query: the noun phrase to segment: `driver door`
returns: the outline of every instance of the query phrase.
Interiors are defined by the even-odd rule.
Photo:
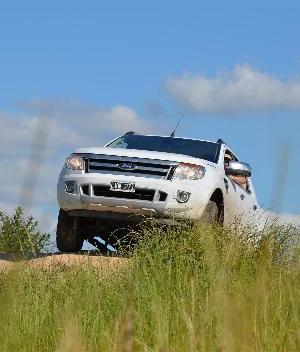
[[[259,206],[258,205],[254,188],[252,182],[250,178],[248,178],[248,186],[247,191],[241,188],[240,193],[241,202],[241,206],[243,209],[243,220],[248,224],[250,224],[254,222],[257,216]]]
[[[245,223],[254,222],[258,207],[254,188],[250,177],[247,178],[247,183],[242,185],[241,185],[233,180],[234,178],[226,175],[226,164],[229,163],[228,160],[233,161],[239,161],[236,157],[230,150],[226,150],[224,154],[224,163],[225,175],[224,180],[226,188],[227,204],[228,202],[227,212],[228,214],[227,219],[229,223],[234,222],[237,220]]]

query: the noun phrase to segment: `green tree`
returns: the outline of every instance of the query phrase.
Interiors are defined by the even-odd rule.
[[[1,225],[0,232],[0,251],[5,252],[22,253],[26,253],[30,251],[35,252],[40,252],[46,249],[49,243],[50,234],[46,233],[42,233],[39,228],[39,222],[35,220],[33,216],[25,217],[23,209],[20,207],[16,207],[14,214],[10,215],[4,212],[0,211],[0,221]]]

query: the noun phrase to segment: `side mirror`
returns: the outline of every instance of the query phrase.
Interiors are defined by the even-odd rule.
[[[226,171],[226,175],[250,177],[252,173],[252,172],[251,168],[249,164],[237,161],[230,161],[229,164],[228,168],[226,168],[225,173]]]

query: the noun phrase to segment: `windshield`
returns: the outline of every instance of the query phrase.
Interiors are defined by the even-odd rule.
[[[110,143],[107,147],[114,148],[134,149],[141,150],[154,151],[187,155],[193,157],[197,158],[204,159],[211,162],[217,163],[219,155],[220,145],[217,143],[188,139],[167,137],[155,136],[133,135],[125,135],[121,137]]]

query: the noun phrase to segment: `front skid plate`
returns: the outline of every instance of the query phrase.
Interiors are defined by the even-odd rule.
[[[179,225],[182,220],[176,220],[168,218],[158,218],[140,215],[135,214],[131,214],[111,212],[102,212],[87,210],[72,210],[67,212],[70,216],[74,216],[100,219],[113,222],[119,222],[131,224],[137,224],[147,220],[153,220],[166,225]]]

